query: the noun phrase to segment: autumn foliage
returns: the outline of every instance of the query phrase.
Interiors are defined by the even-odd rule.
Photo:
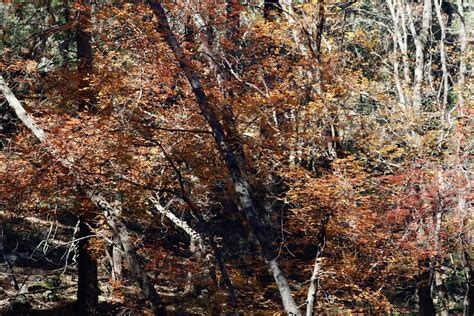
[[[48,134],[48,143],[40,143],[9,106],[9,100],[0,95],[0,209],[2,213],[47,218],[54,213],[76,215],[87,222],[95,237],[88,242],[88,252],[99,264],[99,274],[111,290],[106,300],[119,302],[131,310],[143,312],[143,302],[152,300],[126,258],[119,259],[121,276],[114,275],[112,249],[124,249],[116,230],[89,192],[99,192],[116,210],[137,251],[137,261],[160,297],[160,309],[205,314],[236,312],[244,314],[292,313],[284,294],[303,310],[310,302],[310,284],[315,286],[313,307],[307,315],[324,314],[410,312],[429,310],[431,304],[439,312],[466,312],[472,307],[472,194],[470,164],[471,77],[465,43],[471,16],[458,9],[455,15],[428,1],[357,1],[345,2],[317,0],[300,2],[286,1],[251,2],[233,1],[88,1],[14,2],[1,4],[0,74],[33,120]],[[287,284],[275,282],[271,264],[278,262]],[[241,182],[247,183],[254,213],[244,203]],[[428,41],[423,41],[422,32],[411,29],[424,25],[429,6]],[[222,142],[218,131],[206,115],[208,109],[222,128]],[[163,7],[170,30],[165,29],[157,4]],[[174,36],[183,56],[173,47],[170,34]],[[423,71],[421,86],[416,85],[417,71]],[[81,56],[81,49],[90,50],[91,58]],[[419,45],[425,45],[420,67]],[[236,166],[229,165],[229,156],[235,158]],[[271,242],[267,250],[262,235]]]

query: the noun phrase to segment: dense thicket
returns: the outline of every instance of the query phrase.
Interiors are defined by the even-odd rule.
[[[0,3],[0,209],[2,222],[1,255],[13,284],[3,281],[0,296],[3,312],[16,314],[39,309],[63,308],[74,299],[79,315],[129,312],[161,315],[175,311],[200,314],[280,312],[292,315],[411,312],[427,315],[461,312],[468,316],[474,307],[472,233],[471,141],[472,89],[472,5],[462,0],[298,1],[78,1],[17,1]],[[59,267],[65,285],[39,286],[29,277],[39,270],[52,275]],[[45,225],[37,231],[17,218]],[[60,290],[77,287],[77,294],[71,298]],[[47,247],[62,238],[61,244],[51,250]]]

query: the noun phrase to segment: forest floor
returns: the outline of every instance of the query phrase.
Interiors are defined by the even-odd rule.
[[[39,219],[36,217],[20,216],[16,214],[1,212],[0,217],[1,228],[0,237],[0,249],[4,248],[0,256],[0,315],[74,315],[77,286],[77,270],[76,266],[77,250],[73,241],[77,232],[75,216],[64,216],[56,218]],[[103,267],[99,267],[99,285],[101,290],[99,311],[101,315],[116,315],[127,314],[127,310],[112,294],[113,290],[108,280],[107,273]],[[127,293],[134,293],[133,289]]]
[[[22,216],[12,213],[0,212],[0,315],[59,315],[63,316],[76,315],[77,267],[77,248],[74,240],[77,236],[77,216],[69,215],[44,217],[38,216]],[[131,283],[114,284],[110,277],[110,268],[106,255],[98,262],[100,295],[97,315],[147,315],[146,304],[140,297],[139,289]],[[202,314],[206,304],[199,298],[188,298],[186,304],[182,303],[182,294],[174,286],[163,281],[163,286],[156,287],[165,304],[175,310],[170,310],[170,314],[181,315],[197,315]]]

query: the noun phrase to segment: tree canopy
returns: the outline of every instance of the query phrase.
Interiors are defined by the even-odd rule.
[[[426,315],[456,313],[471,314],[474,307],[471,130],[473,107],[472,54],[474,7],[469,1],[422,0],[302,1],[277,0],[255,1],[157,1],[60,0],[54,1],[5,1],[0,6],[0,250],[6,276],[0,285],[0,313],[15,315],[59,311],[77,315],[132,314],[285,314],[289,315],[415,313]]]

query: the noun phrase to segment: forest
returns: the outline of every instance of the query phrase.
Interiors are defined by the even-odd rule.
[[[472,150],[474,6],[473,0],[99,0],[5,1],[0,1],[0,315],[465,315],[474,314],[474,242]]]

